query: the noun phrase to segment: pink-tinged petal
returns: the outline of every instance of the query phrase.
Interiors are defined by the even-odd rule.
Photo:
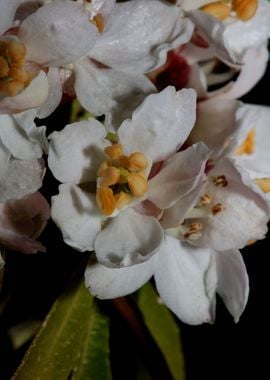
[[[249,281],[248,276],[244,262],[241,255],[239,251],[235,250],[229,250],[231,251],[216,252],[216,261],[217,267],[218,281],[217,292],[222,298],[228,310],[233,317],[236,323],[238,322],[240,317],[244,310],[248,299],[249,289]]]
[[[80,183],[88,181],[96,181],[97,170],[106,157],[103,150],[109,144],[105,139],[106,135],[106,131],[103,125],[94,119],[90,119],[87,121],[82,121],[68,125],[60,132],[53,132],[49,137],[50,142],[49,151],[48,162],[50,169],[58,180],[62,182],[69,182]]]
[[[205,255],[207,265],[203,266],[192,254],[194,248],[184,244],[178,240],[167,235],[165,240],[157,254],[155,274],[154,275],[157,289],[164,303],[184,322],[193,325],[212,321],[211,312],[211,300],[209,300],[206,290],[205,279],[205,275],[208,269],[211,255],[211,251],[206,249],[198,249],[201,255]]]
[[[156,259],[156,255],[155,255],[145,262],[130,267],[120,268],[109,268],[98,263],[93,263],[89,262],[85,272],[85,283],[91,294],[101,299],[110,299],[124,296],[134,292],[146,283],[152,276],[154,272]]]
[[[11,114],[18,113],[24,111],[28,109],[39,107],[46,99],[48,95],[48,82],[46,74],[41,70],[39,73],[24,90],[19,94],[13,97],[6,97],[0,101],[0,114]]]
[[[59,70],[56,68],[50,67],[47,75],[48,83],[48,96],[44,103],[42,104],[37,113],[37,117],[42,119],[43,118],[48,117],[57,107],[60,104],[62,96],[62,86],[60,78]]]
[[[96,67],[90,60],[84,60],[75,66],[75,90],[78,98],[83,107],[95,115],[110,114],[111,124],[117,129],[122,121],[130,117],[132,113],[148,94],[156,92],[155,88],[148,78],[140,74],[132,74],[122,73],[112,69]]]
[[[152,0],[138,0],[119,4],[116,4],[111,13],[108,21],[103,32],[89,55],[93,58],[102,63],[118,70],[134,73],[142,73],[151,71],[165,63],[166,59],[166,52],[187,42],[191,37],[193,30],[193,25],[188,19],[182,18],[180,9],[164,2]]]
[[[196,10],[188,12],[189,19],[190,18],[201,33],[203,38],[207,41],[212,50],[214,55],[216,56],[224,62],[234,66],[234,65],[239,64],[239,58],[235,55],[230,46],[225,36],[225,27],[223,23],[216,18],[210,15],[200,11]]]
[[[171,207],[174,204],[180,199],[184,197],[189,193],[193,191],[201,177],[204,176],[205,165],[210,153],[206,146],[202,143],[198,143],[198,144],[176,154],[164,164],[159,173],[149,181],[148,199],[158,206],[159,208],[164,209]]]
[[[223,159],[209,173],[209,182],[205,192],[211,194],[213,199],[211,204],[209,216],[201,220],[203,227],[202,237],[192,243],[198,246],[211,247],[217,251],[243,248],[247,244],[249,240],[256,240],[264,238],[267,231],[267,224],[269,216],[269,211],[267,203],[262,194],[254,182],[248,177],[247,173],[235,166],[231,160]],[[224,174],[228,183],[225,187],[219,186],[215,186],[211,178]],[[221,204],[224,209],[217,213],[211,213],[211,208],[217,204]]]
[[[68,0],[57,1],[46,4],[39,9],[24,20],[19,31],[19,37],[27,48],[27,59],[45,65],[56,66],[60,66],[75,62],[82,57],[86,55],[95,43],[98,33],[96,28],[89,20],[88,12],[84,9],[84,5]]]
[[[235,81],[230,82],[226,85],[220,89],[208,93],[208,97],[215,97],[219,96],[222,98],[231,99],[238,98],[244,95],[250,91],[258,82],[263,76],[265,72],[267,65],[269,54],[266,46],[262,44],[262,46],[250,49],[246,52],[242,59],[243,63],[239,75]]]
[[[155,218],[148,216],[139,214],[130,208],[121,212],[115,217],[110,219],[107,225],[99,234],[95,242],[95,248],[97,259],[100,263],[109,267],[125,267],[140,263],[149,259],[158,249],[162,243],[164,235],[164,233],[159,223]]]
[[[29,137],[25,132],[22,127],[18,125],[14,117],[10,115],[0,115],[0,121],[1,125],[0,132],[0,136],[2,143],[8,150],[13,157],[24,160],[29,160],[41,157],[43,152],[41,147],[38,141],[31,141]]]
[[[196,114],[196,94],[192,89],[186,90],[186,89],[176,92],[174,87],[169,86],[160,93],[149,95],[139,107],[134,112],[131,120],[127,120],[123,122],[118,131],[120,141],[124,146],[127,153],[138,151],[144,152],[151,158],[153,162],[165,160],[179,149],[186,139],[194,125]]]
[[[1,177],[0,186],[0,202],[5,202],[9,200],[15,199],[19,199],[30,193],[33,193],[39,189],[42,185],[42,181],[44,174],[45,169],[43,160],[41,159],[26,160],[10,159],[8,162],[8,166],[5,175]]]
[[[0,5],[0,35],[1,35],[13,26],[13,21],[16,11],[16,10],[20,3],[20,0],[1,0]]]
[[[38,192],[14,201],[10,201],[0,205],[0,243],[10,249],[26,253],[36,253],[39,251],[44,252],[45,250],[41,243],[34,241],[41,233],[45,227],[50,216],[50,208],[48,203],[44,197]]]
[[[95,200],[95,195],[89,193],[78,186],[64,184],[59,187],[59,194],[52,197],[52,210],[51,208],[52,218],[61,231],[65,242],[72,247],[80,251],[92,251],[94,248],[94,242],[98,233],[101,229],[101,215]]]

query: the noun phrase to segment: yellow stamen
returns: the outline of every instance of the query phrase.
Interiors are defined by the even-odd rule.
[[[131,191],[134,196],[139,197],[141,196],[147,191],[148,187],[147,180],[139,173],[131,172],[128,177],[128,184]]]
[[[212,198],[211,194],[208,193],[204,194],[204,195],[200,197],[200,202],[202,206],[205,206],[211,203],[212,199]]]
[[[24,44],[19,42],[15,40],[10,40],[12,41],[8,41],[7,45],[7,49],[10,60],[14,62],[21,63],[22,63],[25,57],[26,53],[26,49]]]
[[[246,138],[241,144],[234,152],[235,155],[251,154],[254,152],[255,142],[255,130],[253,129],[249,131]]]
[[[254,245],[252,244],[256,243],[256,240],[248,240],[247,244],[245,245],[249,246]]]
[[[261,189],[264,193],[269,193],[270,191],[270,178],[258,178],[257,177],[256,182]]]
[[[102,33],[104,30],[104,22],[103,18],[101,14],[97,14],[93,19],[92,21],[96,26],[99,32]]]
[[[225,210],[225,207],[220,203],[218,203],[214,205],[211,210],[213,215],[215,216],[216,215]]]
[[[238,18],[243,21],[247,21],[251,19],[256,13],[258,6],[258,0],[232,0],[232,6],[234,11],[235,11]]]
[[[118,160],[123,154],[123,146],[120,144],[112,144],[114,145],[109,146],[104,149],[105,154],[113,160]]]
[[[116,207],[116,202],[112,189],[106,187],[102,187],[98,189],[97,188],[96,198],[97,204],[98,206],[101,210],[103,214],[107,216],[111,215],[114,211]]]
[[[142,170],[146,168],[148,164],[147,160],[144,154],[139,152],[133,152],[129,157],[128,169],[134,171]]]
[[[213,177],[213,182],[215,186],[220,187],[226,187],[228,184],[228,182],[225,176],[226,175],[220,175]]]
[[[106,159],[101,165],[98,170],[97,175],[99,177],[104,175],[106,169],[110,166],[108,161]]]
[[[0,78],[3,78],[8,76],[9,72],[9,67],[7,62],[4,58],[0,56]]]
[[[201,8],[202,11],[206,13],[219,19],[219,20],[223,20],[227,19],[230,15],[231,9],[230,5],[225,3],[221,1],[219,1],[209,4],[206,5]]]
[[[121,209],[125,207],[131,200],[131,196],[128,194],[122,191],[119,193],[115,194],[116,206],[117,209]]]
[[[5,92],[6,92],[8,96],[15,96],[24,89],[24,84],[21,82],[14,80],[10,80],[12,81],[8,81],[5,85]]]
[[[102,179],[100,185],[104,187],[108,187],[114,185],[119,182],[120,177],[120,173],[118,168],[112,166],[105,169],[103,170]]]
[[[127,179],[130,173],[128,170],[122,167],[119,168],[120,176],[119,183],[122,184],[127,183],[128,180]]]

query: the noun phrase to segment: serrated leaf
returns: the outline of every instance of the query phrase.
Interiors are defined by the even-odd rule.
[[[162,353],[172,375],[175,380],[185,380],[184,359],[181,345],[180,330],[168,309],[159,300],[157,294],[150,283],[148,283],[139,291],[138,300],[138,305],[143,315],[145,323],[150,332]]]
[[[40,330],[26,354],[20,366],[14,375],[13,380],[66,380],[72,371],[78,359],[82,346],[86,332],[86,327],[93,310],[93,299],[84,285],[83,281],[80,281],[67,290],[63,295],[58,298],[54,304]]]
[[[98,308],[94,306],[91,318],[88,322],[87,331],[82,351],[79,359],[73,371],[72,380],[112,380],[110,369],[109,354],[109,321],[107,317],[100,312]]]

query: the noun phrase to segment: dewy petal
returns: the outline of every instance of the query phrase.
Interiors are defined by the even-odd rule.
[[[193,190],[202,176],[204,176],[205,165],[210,153],[207,147],[203,143],[199,143],[183,151],[177,153],[169,160],[163,166],[158,174],[149,181],[148,199],[162,209],[169,208],[181,198],[182,198]]]
[[[88,120],[67,125],[61,132],[53,132],[49,137],[50,141],[48,163],[50,168],[56,178],[62,182],[72,182],[79,183],[96,180],[97,170],[106,157],[103,151],[108,144],[105,139],[106,133],[104,126],[93,118]]]
[[[57,107],[60,103],[62,96],[62,83],[61,85],[59,70],[56,68],[50,67],[47,75],[48,83],[48,97],[38,110],[37,117],[42,119],[43,118],[48,117]]]
[[[186,89],[176,92],[173,86],[169,86],[160,93],[149,95],[144,101],[134,112],[131,120],[127,120],[123,122],[118,131],[120,141],[125,147],[126,153],[131,153],[135,151],[145,152],[151,158],[153,162],[165,160],[171,155],[177,151],[184,142],[189,134],[194,124],[196,115],[196,92],[190,89]]]
[[[130,74],[124,73],[108,68],[98,68],[88,60],[84,60],[79,64],[75,65],[75,90],[78,98],[83,107],[95,115],[110,114],[112,119],[112,123],[117,129],[122,121],[130,117],[132,112],[142,101],[147,95],[156,91],[154,86],[146,76],[139,74]]]
[[[38,75],[34,78],[25,90],[13,97],[6,97],[0,101],[0,114],[12,114],[21,112],[28,109],[39,107],[46,99],[48,95],[48,82],[46,74],[41,70]]]
[[[35,12],[25,19],[21,25],[19,32],[19,38],[27,47],[27,59],[44,65],[57,66],[73,63],[88,53],[95,43],[98,33],[96,28],[89,20],[88,12],[84,10],[84,5],[77,2],[66,0],[61,1],[55,1],[44,5]]]
[[[240,317],[242,313],[245,308],[247,302],[249,291],[249,281],[248,276],[244,262],[241,255],[239,251],[235,250],[229,250],[231,251],[216,252],[216,258],[218,277],[218,283],[217,292],[222,298],[227,308],[231,314],[234,318],[235,322],[238,322]]]
[[[203,38],[207,41],[212,49],[214,54],[224,62],[232,65],[239,64],[239,58],[235,55],[230,46],[225,36],[225,27],[223,23],[216,18],[210,15],[200,11],[196,10],[188,12],[188,17],[194,22],[195,26],[199,29],[202,34]]]
[[[208,265],[204,269],[192,254],[193,248],[180,242],[179,240],[167,235],[164,242],[157,254],[155,274],[154,275],[157,289],[164,303],[184,322],[193,325],[211,321],[211,317],[210,313],[211,307],[211,302],[206,294],[205,279],[205,275]],[[210,250],[199,249],[201,255],[206,255],[210,257]]]
[[[235,167],[232,161],[228,159],[223,159],[214,169],[209,172],[210,181],[212,176],[225,175],[229,185],[222,187],[217,187],[211,182],[207,185],[206,192],[213,196],[212,204],[222,204],[225,209],[216,215],[209,215],[209,217],[202,220],[203,226],[203,233],[201,238],[192,243],[201,246],[211,247],[216,250],[220,251],[243,248],[247,244],[249,240],[256,240],[264,238],[267,231],[267,225],[269,213],[267,203],[256,187],[254,183],[243,170],[239,172],[239,168]]]
[[[42,159],[24,160],[10,159],[8,163],[6,174],[0,181],[0,202],[5,202],[12,199],[19,199],[28,194],[33,193],[40,188],[42,184],[42,180],[44,173],[44,164]]]
[[[159,223],[155,218],[148,216],[139,214],[132,209],[128,208],[120,213],[115,217],[109,220],[107,225],[99,234],[95,242],[95,248],[97,259],[100,263],[109,267],[122,267],[129,266],[140,263],[149,259],[157,250],[163,241],[164,233]]]
[[[52,218],[61,230],[64,240],[67,244],[80,251],[92,251],[94,248],[94,242],[98,233],[101,229],[101,215],[95,200],[95,195],[89,193],[76,185],[64,184],[59,187],[59,194],[52,197]]]
[[[120,268],[109,268],[98,263],[93,263],[89,262],[85,272],[85,283],[91,294],[101,299],[110,299],[124,296],[134,292],[147,282],[152,276],[154,271],[156,259],[156,255],[155,255],[145,262],[130,267]]]
[[[13,21],[16,10],[20,3],[20,0],[1,0],[0,5],[0,35],[1,35],[13,26]]]
[[[138,0],[120,4],[116,4],[112,11],[104,31],[91,51],[89,56],[106,65],[121,71],[142,73],[151,71],[165,63],[167,51],[172,49],[185,43],[191,38],[193,27],[192,23],[187,19],[181,17],[181,10],[177,7],[154,0]]]
[[[31,141],[23,129],[16,122],[15,118],[10,115],[0,115],[0,122],[1,126],[0,131],[0,138],[3,144],[9,151],[13,157],[24,160],[28,160],[41,157],[43,152],[40,144],[36,141]]]

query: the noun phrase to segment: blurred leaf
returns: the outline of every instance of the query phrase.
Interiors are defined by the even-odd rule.
[[[72,371],[78,359],[83,343],[90,317],[93,310],[93,299],[84,285],[83,281],[75,284],[61,296],[57,299],[49,313],[39,332],[31,345],[13,378],[15,380],[66,380]]]
[[[74,369],[72,380],[108,380],[112,379],[110,370],[109,353],[109,321],[107,317],[100,312],[96,306],[93,306],[92,314],[88,321],[86,336],[84,342],[84,346],[77,364]]]
[[[91,113],[85,110],[80,104],[76,98],[74,101],[73,99],[71,106],[71,110],[70,121],[71,123],[80,121],[84,120],[88,120],[91,117],[95,117]]]
[[[139,292],[138,305],[143,315],[145,323],[165,358],[169,369],[175,380],[185,380],[184,361],[183,353],[181,347],[180,330],[166,306],[159,302],[157,294],[150,283],[147,283]]]

